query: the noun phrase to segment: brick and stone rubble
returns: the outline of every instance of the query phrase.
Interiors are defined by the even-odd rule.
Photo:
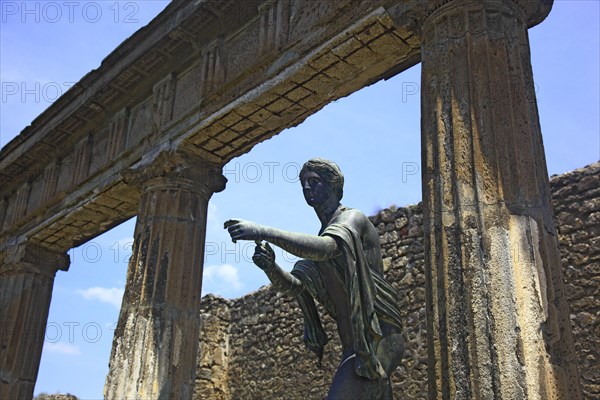
[[[575,347],[584,397],[589,400],[600,398],[600,162],[551,179],[552,201],[558,229],[562,264],[565,278],[567,298],[570,306],[570,316],[575,342]]]

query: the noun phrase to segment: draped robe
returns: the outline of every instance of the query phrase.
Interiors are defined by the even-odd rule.
[[[344,214],[350,210],[345,209],[325,226],[320,235],[335,238],[341,253],[338,257],[324,261],[299,260],[290,273],[301,281],[305,290],[295,294],[302,310],[305,324],[304,341],[308,348],[316,353],[320,360],[323,354],[323,348],[327,341],[327,337],[323,328],[313,299],[317,300],[335,320],[336,312],[334,303],[330,297],[323,279],[323,269],[328,268],[333,269],[342,283],[350,306],[353,349],[356,355],[355,370],[357,375],[370,379],[386,378],[386,373],[376,353],[378,345],[384,335],[381,328],[382,320],[401,330],[400,313],[395,289],[383,279],[382,259],[368,261],[358,230]]]

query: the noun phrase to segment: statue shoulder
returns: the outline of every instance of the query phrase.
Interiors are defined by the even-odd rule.
[[[341,222],[348,224],[358,231],[362,231],[372,225],[370,221],[366,215],[359,210],[351,208],[345,208],[340,217]]]

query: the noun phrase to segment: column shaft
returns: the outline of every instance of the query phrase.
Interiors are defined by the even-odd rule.
[[[216,188],[211,188],[206,180],[193,180],[185,171],[192,168],[186,165],[183,169],[152,178],[143,184],[141,201],[134,236],[134,250],[130,260],[123,303],[114,339],[109,372],[105,388],[105,398],[110,399],[190,399],[193,393],[198,346],[199,316],[208,199]]]
[[[442,6],[427,17],[423,25],[422,56],[422,127],[423,195],[427,265],[427,299],[430,369],[430,399],[576,399],[581,398],[568,311],[565,300],[556,235],[549,198],[549,185],[533,83],[526,23],[521,9],[510,1],[452,1]]]
[[[68,255],[55,253],[34,245],[20,246],[16,254],[4,256],[0,271],[0,399],[32,399],[39,368],[55,274],[58,269],[67,269],[69,264]]]

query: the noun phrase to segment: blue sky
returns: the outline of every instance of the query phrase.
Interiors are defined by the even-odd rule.
[[[252,246],[231,243],[222,227],[223,221],[235,216],[291,230],[316,233],[319,224],[311,209],[304,204],[296,175],[303,162],[314,156],[330,158],[339,164],[346,177],[344,203],[370,214],[393,204],[406,205],[420,201],[420,152],[419,105],[420,67],[416,66],[387,81],[378,83],[331,104],[298,126],[256,146],[251,153],[235,159],[224,168],[229,181],[226,191],[213,195],[209,209],[203,293],[216,293],[226,297],[238,297],[268,283],[261,271],[251,264]],[[101,60],[121,42],[149,21],[167,5],[165,1],[124,2],[106,1],[62,2],[22,2],[2,1],[0,32],[0,67],[2,88],[0,110],[0,144],[4,146],[71,85],[100,64]],[[70,392],[86,399],[101,399],[114,328],[117,320],[134,228],[133,219],[70,252],[72,263],[69,271],[57,274],[36,392]],[[558,174],[595,162],[600,158],[599,95],[599,26],[600,14],[598,1],[559,1],[545,22],[529,31],[536,91],[549,173]],[[278,260],[288,269],[294,259],[278,252]]]

